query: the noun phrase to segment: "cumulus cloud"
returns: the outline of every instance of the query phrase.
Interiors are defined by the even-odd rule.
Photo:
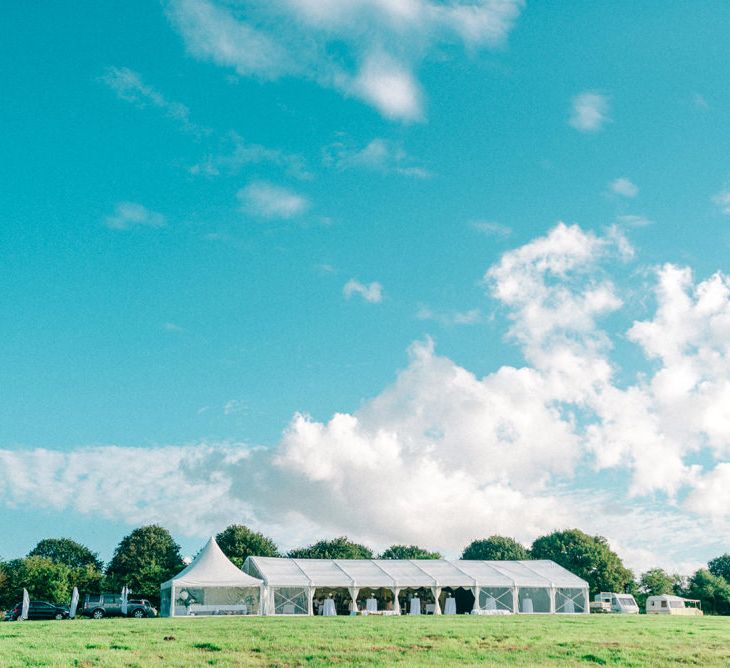
[[[229,521],[247,521],[290,546],[316,535],[347,534],[380,547],[395,541],[420,543],[452,553],[475,537],[502,532],[526,541],[555,528],[575,526],[606,535],[633,565],[692,568],[721,548],[717,539],[730,529],[730,367],[730,278],[721,272],[698,281],[689,268],[668,264],[656,269],[651,281],[655,305],[618,335],[645,357],[646,365],[634,378],[620,377],[607,324],[623,308],[626,297],[611,275],[634,255],[626,239],[614,228],[600,233],[560,223],[548,233],[506,253],[484,273],[484,288],[510,322],[506,337],[520,348],[524,364],[500,366],[480,377],[437,351],[430,338],[411,345],[407,364],[387,387],[351,412],[338,413],[324,420],[298,412],[273,448],[253,448],[243,444],[208,444],[133,449],[110,446],[63,452],[48,450],[0,451],[0,501],[6,505],[66,509],[130,522],[159,521],[184,534],[205,536]],[[373,288],[354,281],[351,293],[365,297]],[[145,495],[129,494],[131,488],[145,488]]]
[[[571,105],[571,112],[569,120],[570,125],[581,132],[588,133],[600,131],[609,120],[609,103],[608,99],[605,95],[591,91],[585,91],[573,97]]]
[[[138,226],[158,228],[165,226],[166,222],[165,216],[159,213],[150,210],[141,204],[133,202],[124,201],[116,204],[114,213],[106,217],[103,222],[108,228],[116,230],[126,230]]]
[[[210,527],[220,525],[229,516],[252,517],[250,502],[232,494],[234,476],[238,468],[250,455],[249,450],[240,444],[197,445],[148,448],[129,448],[110,446],[83,448],[68,452],[39,449],[24,451],[0,450],[0,500],[10,507],[31,507],[59,511],[71,510],[84,514],[136,524],[158,522],[188,535],[207,535]]]
[[[383,300],[382,289],[382,285],[378,282],[372,282],[369,284],[364,284],[353,278],[346,283],[343,288],[343,294],[346,299],[350,299],[353,295],[359,295],[365,300],[371,303],[379,303]]]
[[[639,192],[639,188],[629,179],[626,177],[621,177],[612,181],[609,185],[610,190],[615,194],[629,198],[633,198],[637,196]]]
[[[286,188],[264,181],[255,181],[238,191],[238,198],[242,205],[244,211],[265,218],[272,219],[276,218],[285,219],[296,217],[304,213],[311,206],[308,198]]]
[[[271,80],[287,75],[302,77],[373,105],[384,117],[407,121],[423,119],[423,94],[415,73],[419,64],[431,50],[442,44],[460,43],[470,50],[499,47],[504,43],[522,7],[522,0],[484,0],[474,3],[458,1],[446,4],[429,0],[408,0],[401,2],[362,0],[343,2],[331,0],[279,0],[267,3],[246,3],[235,6],[212,0],[174,0],[168,3],[168,18],[182,36],[188,51],[194,56],[235,70],[239,75]]]

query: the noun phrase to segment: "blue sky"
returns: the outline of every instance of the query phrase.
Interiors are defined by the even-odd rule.
[[[727,528],[730,439],[727,332],[730,224],[730,93],[724,64],[730,59],[730,7],[723,3],[534,3],[397,0],[238,2],[184,0],[158,5],[134,1],[119,9],[103,4],[5,6],[0,23],[2,55],[0,237],[0,555],[21,556],[41,537],[58,534],[83,539],[107,558],[122,535],[142,521],[168,525],[187,551],[229,522],[245,521],[275,536],[286,547],[342,532],[377,545],[413,540],[456,553],[471,538],[500,531],[528,541],[557,526],[579,526],[607,536],[632,565],[689,568],[728,548],[712,538]]]

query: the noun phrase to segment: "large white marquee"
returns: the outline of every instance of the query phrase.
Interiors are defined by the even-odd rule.
[[[465,602],[472,607],[468,611],[479,614],[534,613],[588,613],[588,583],[554,562],[546,560],[512,561],[434,560],[334,560],[249,557],[244,564],[244,572],[263,581],[262,614],[292,614],[313,615],[321,609],[323,600],[330,598],[337,601],[340,614],[367,608],[386,614],[399,614],[413,611],[413,599],[424,603],[425,609],[436,614],[455,611],[456,605],[450,599],[457,601],[463,613]]]

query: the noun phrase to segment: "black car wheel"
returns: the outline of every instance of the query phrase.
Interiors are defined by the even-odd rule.
[[[104,611],[101,609],[97,609],[93,611],[92,616],[93,619],[102,619],[105,615]]]
[[[143,610],[139,608],[135,610],[134,609],[133,616],[135,618],[143,618],[145,615]]]

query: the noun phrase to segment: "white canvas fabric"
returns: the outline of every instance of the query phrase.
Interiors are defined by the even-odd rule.
[[[78,588],[74,586],[72,593],[72,597],[70,606],[69,611],[69,619],[75,619],[79,600],[79,593]]]
[[[587,589],[588,583],[554,562],[543,560],[508,561],[444,560],[346,560],[300,559],[264,557],[249,557],[244,565],[244,572],[260,577],[267,586],[287,586],[383,588],[460,587],[471,589],[475,587],[522,587]]]
[[[29,595],[27,589],[23,588],[23,594],[21,612],[20,618],[23,620],[27,620],[28,619],[30,600]]]
[[[176,576],[161,585],[161,616],[167,616],[223,614],[260,614],[265,601],[263,584],[262,580],[245,573],[228,559],[212,537],[191,563]]]
[[[563,588],[575,588],[579,589],[586,586],[586,582],[574,574],[550,560],[533,560],[525,563],[529,568],[551,582],[553,586]]]
[[[189,565],[175,577],[162,584],[161,588],[169,588],[174,584],[175,588],[189,587],[200,588],[211,587],[258,587],[262,584],[261,580],[246,574],[232,563],[222,551],[212,536],[207,544]]]

